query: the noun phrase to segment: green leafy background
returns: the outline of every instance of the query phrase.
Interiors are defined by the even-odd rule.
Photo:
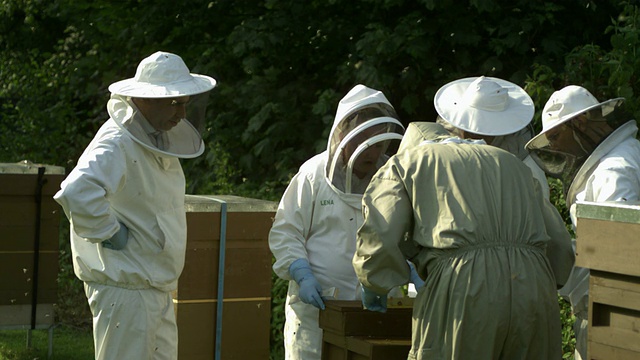
[[[448,0],[322,0],[176,1],[163,0],[77,1],[69,0],[1,0],[0,5],[0,162],[29,161],[71,168],[100,125],[107,119],[108,84],[134,75],[138,61],[159,49],[180,54],[193,72],[213,76],[219,83],[211,94],[204,137],[207,149],[202,157],[183,161],[190,194],[231,194],[277,201],[291,177],[303,161],[324,149],[338,100],[358,82],[383,91],[395,106],[403,123],[434,120],[433,96],[439,87],[456,78],[482,75],[499,77],[519,84],[527,90],[536,104],[535,128],[540,129],[539,111],[553,91],[569,84],[583,85],[601,100],[621,96],[627,98],[627,110],[638,118],[639,30],[638,1],[612,1]],[[67,237],[61,236],[61,301],[63,321],[86,323],[86,314],[76,309],[83,295],[71,273]],[[282,305],[286,284],[274,278],[273,299],[272,359],[281,358]],[[572,333],[568,325],[564,331],[565,357],[572,357]],[[561,191],[553,191],[552,200],[567,220]],[[562,315],[565,325],[573,321],[565,306]]]

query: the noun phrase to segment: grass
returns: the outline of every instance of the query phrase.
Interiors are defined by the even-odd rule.
[[[48,359],[48,330],[33,330],[31,338],[31,347],[27,349],[27,330],[0,330],[0,360],[40,360]],[[53,347],[52,360],[89,360],[94,358],[94,350],[91,329],[76,328],[65,325],[59,325],[54,328],[53,333]]]
[[[89,360],[94,359],[94,350],[91,321],[92,318],[84,291],[83,283],[74,276],[70,250],[68,222],[64,221],[61,214],[61,227],[58,277],[57,282],[57,301],[54,305],[56,326],[53,331],[53,345],[52,360]],[[41,360],[48,359],[49,334],[48,330],[32,330],[31,347],[27,349],[27,330],[0,330],[0,360]]]
[[[80,326],[62,324],[55,327],[53,334],[53,360],[89,360],[94,358],[94,351],[91,327],[86,325]],[[48,341],[48,330],[36,330],[32,331],[31,349],[26,348],[27,336],[27,330],[0,330],[0,360],[42,360],[47,359]],[[574,320],[567,303],[563,300],[559,299],[561,307],[561,318],[563,326],[563,359],[572,360],[575,341],[571,327]],[[272,343],[272,349],[271,360],[284,359],[280,337],[276,344]]]

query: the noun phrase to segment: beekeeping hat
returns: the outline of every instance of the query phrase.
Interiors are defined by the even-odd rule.
[[[335,118],[338,120],[344,119],[358,109],[365,108],[369,105],[374,104],[381,104],[393,110],[393,108],[387,98],[381,91],[370,88],[361,84],[358,84],[351,89],[339,102]]]
[[[109,86],[109,91],[113,94],[139,98],[166,98],[195,95],[206,92],[214,88],[216,84],[216,80],[208,76],[190,73],[188,68],[180,56],[166,52],[159,51],[144,59],[139,63],[136,73],[134,77],[116,82]]]
[[[441,87],[437,92],[434,98],[434,105],[439,116],[455,127],[471,133],[490,136],[500,136],[514,133],[522,129],[530,123],[534,114],[534,105],[532,99],[522,88],[515,84],[498,78],[481,76],[460,79],[449,83]]]
[[[142,60],[138,66],[135,77],[116,82],[110,85],[111,97],[107,105],[108,114],[123,130],[141,145],[164,156],[174,156],[184,158],[191,158],[201,155],[205,149],[201,134],[202,130],[205,126],[205,117],[209,91],[215,87],[216,82],[213,78],[204,75],[192,74],[182,59],[178,55],[159,51]],[[174,106],[185,107],[185,114],[172,129],[162,131],[153,127],[153,118],[145,118],[151,114],[144,114],[133,99],[141,99],[145,102],[150,101],[158,104],[152,106],[164,106],[168,108]],[[181,100],[172,100],[171,98],[187,98],[187,101]]]
[[[592,115],[597,116],[588,116],[589,120],[596,119],[605,119],[624,102],[624,98],[617,98],[608,100],[600,103],[588,90],[580,86],[573,85],[569,85],[560,90],[554,92],[546,103],[541,116],[542,120],[542,131],[527,144],[527,147],[534,146],[544,137],[546,132],[572,119],[581,114]]]
[[[328,158],[325,175],[329,183],[340,195],[353,198],[358,207],[361,206],[361,196],[370,178],[381,165],[395,152],[404,132],[404,128],[390,102],[381,91],[359,84],[351,89],[339,102],[333,124],[328,141]],[[363,175],[359,166],[363,161],[370,165],[368,174]],[[362,160],[372,153],[377,153],[378,157],[376,161]]]
[[[542,114],[542,131],[526,144],[526,148],[530,153],[532,158],[549,176],[561,179],[566,194],[572,186],[579,170],[591,154],[605,138],[609,136],[621,123],[627,120],[626,115],[621,107],[625,98],[618,98],[600,102],[587,90],[581,86],[570,85],[553,93],[545,105]],[[567,202],[574,201],[569,196]],[[608,126],[597,126],[597,123]]]

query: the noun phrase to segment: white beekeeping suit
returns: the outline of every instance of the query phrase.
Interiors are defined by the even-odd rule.
[[[482,138],[489,144],[500,148],[513,154],[525,163],[531,171],[533,176],[539,183],[546,198],[549,199],[549,188],[546,175],[530,156],[524,145],[533,137],[533,131],[530,124],[534,114],[534,105],[532,100],[525,90],[513,83],[497,78],[481,76],[460,79],[446,84],[439,89],[434,98],[434,104],[439,116],[436,122],[442,125],[454,135],[469,138]]]
[[[290,280],[285,308],[286,320],[284,332],[286,359],[319,360],[321,355],[322,332],[318,325],[319,309],[325,307],[320,297],[323,291],[334,288],[337,300],[359,300],[359,285],[351,263],[356,246],[356,231],[362,223],[361,201],[363,192],[374,173],[395,151],[404,131],[394,109],[382,92],[358,84],[340,101],[328,141],[327,150],[306,161],[292,179],[281,199],[274,223],[269,235],[269,245],[276,259],[273,269],[280,278]],[[312,283],[311,294],[305,292],[302,280],[307,284]]]
[[[85,290],[94,319],[94,339],[96,359],[177,359],[177,330],[170,292],[176,289],[178,277],[183,269],[186,245],[185,178],[179,159],[196,157],[204,152],[204,144],[196,125],[203,120],[189,111],[194,110],[202,115],[202,109],[187,109],[206,105],[206,93],[215,86],[215,80],[207,76],[191,74],[181,58],[174,54],[158,52],[141,61],[134,78],[119,81],[108,87],[112,94],[107,106],[109,120],[104,123],[79,159],[77,165],[64,181],[54,199],[61,204],[71,224],[71,244],[74,270],[77,277],[85,283]]]
[[[569,209],[574,230],[576,226],[576,201],[602,202],[613,201],[629,201],[636,202],[640,200],[640,143],[636,138],[638,128],[635,120],[629,120],[621,109],[624,98],[618,98],[600,102],[585,88],[571,85],[553,93],[542,112],[543,130],[525,146],[530,149],[534,159],[548,175],[562,180],[566,195],[566,204]],[[575,359],[588,359],[587,350],[589,270],[575,266],[567,283],[558,293],[570,302],[576,318],[574,327],[576,338]]]

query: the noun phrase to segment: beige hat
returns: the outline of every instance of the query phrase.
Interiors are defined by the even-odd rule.
[[[216,87],[216,80],[206,75],[191,74],[183,59],[177,55],[170,53],[158,51],[141,61],[134,77],[116,82],[109,86],[109,91],[113,94],[141,98],[164,98],[195,95],[206,92]]]
[[[479,135],[500,136],[514,133],[520,130],[530,123],[534,114],[534,105],[532,99],[522,88],[515,84],[498,78],[481,76],[460,79],[449,83],[441,87],[437,92],[434,98],[434,105],[440,117],[457,128]]]

